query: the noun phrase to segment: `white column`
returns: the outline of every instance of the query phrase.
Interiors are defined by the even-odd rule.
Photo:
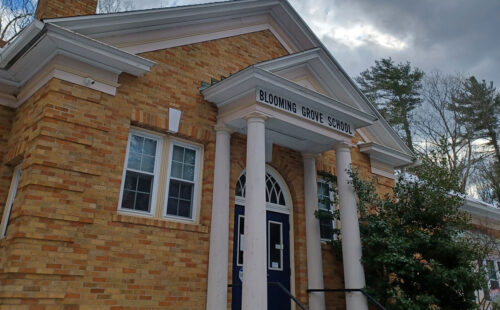
[[[356,200],[353,185],[348,183],[351,179],[347,172],[351,167],[351,160],[350,145],[346,143],[342,143],[335,146],[336,154],[336,159],[337,177],[341,227],[342,246],[345,288],[350,289],[360,289],[365,287],[365,279],[363,267],[361,263],[361,258],[362,252],[358,217]],[[360,292],[353,292],[351,293],[346,293],[346,310],[367,310],[368,308],[366,297]]]
[[[314,214],[318,208],[317,179],[316,173],[315,156],[312,154],[302,154],[304,166],[304,181],[306,236],[307,262],[308,289],[324,289],[322,261],[321,238],[319,221]],[[325,299],[324,292],[311,292],[309,295],[309,310],[325,310]]]
[[[213,197],[210,238],[209,262],[208,271],[207,298],[206,310],[218,310],[227,308],[228,275],[228,258],[229,224],[229,193],[230,171],[230,131],[224,127],[216,127],[215,165],[214,170]]]
[[[247,118],[247,139],[246,172],[246,198],[244,231],[245,229],[244,242],[243,285],[242,289],[242,310],[267,310],[267,272],[266,233],[266,212],[265,189],[265,116],[258,114],[253,114]]]

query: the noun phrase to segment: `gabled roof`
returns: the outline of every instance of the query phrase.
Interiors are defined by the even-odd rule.
[[[43,21],[70,33],[74,33],[75,38],[86,39],[102,45],[96,49],[106,50],[113,47],[127,53],[134,54],[211,40],[264,30],[270,30],[282,44],[292,55],[287,58],[273,60],[259,65],[271,72],[286,63],[308,62],[312,67],[316,63],[321,63],[320,70],[327,70],[337,84],[330,96],[338,101],[351,103],[353,107],[374,115],[380,120],[368,127],[362,136],[369,142],[391,148],[403,153],[410,157],[414,156],[402,140],[380,114],[359,90],[356,85],[338,63],[328,50],[286,0],[240,0],[236,1],[211,3],[197,5],[107,14],[50,19]],[[332,81],[324,79],[323,84],[331,86]],[[142,62],[137,57],[136,62]]]

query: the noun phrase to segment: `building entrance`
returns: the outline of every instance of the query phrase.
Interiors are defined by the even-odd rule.
[[[288,291],[291,291],[290,244],[290,219],[289,199],[285,184],[275,171],[268,167],[266,174],[266,224],[267,248],[266,252],[267,270],[268,292],[268,309],[279,310],[287,310],[291,309],[291,301],[289,297],[276,283],[283,285]],[[242,299],[242,284],[246,273],[251,272],[243,269],[244,254],[245,248],[245,231],[244,227],[245,219],[245,209],[244,205],[245,191],[245,174],[243,173],[236,184],[235,202],[233,256],[233,260],[232,281],[233,285],[232,292],[232,310],[240,310]]]
[[[289,310],[291,306],[290,299],[276,283],[282,284],[290,292],[290,262],[289,215],[271,211],[267,211],[266,221],[267,223],[267,269],[268,291],[268,309],[283,310]],[[242,294],[241,287],[245,272],[252,272],[243,270],[244,248],[244,207],[236,204],[235,209],[235,220],[233,256],[233,264],[232,281],[233,285],[232,294],[232,310],[241,310],[241,298]]]

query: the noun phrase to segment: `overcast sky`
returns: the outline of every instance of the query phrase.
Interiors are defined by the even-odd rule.
[[[375,0],[289,0],[292,5],[333,54],[347,72],[353,77],[372,65],[376,59],[391,57],[398,62],[410,61],[414,65],[427,72],[437,69],[445,73],[460,73],[491,81],[500,89],[500,0]],[[147,8],[183,5],[215,1],[191,0],[135,0],[137,8]]]

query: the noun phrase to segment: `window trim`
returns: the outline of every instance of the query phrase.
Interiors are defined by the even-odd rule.
[[[8,228],[7,222],[9,221],[13,205],[15,201],[17,194],[19,183],[20,178],[22,173],[21,163],[14,168],[7,198],[3,213],[2,218],[0,225],[0,240],[6,237],[7,228]]]
[[[283,245],[284,247],[283,232],[283,223],[278,221],[268,220],[267,229],[267,260],[268,270],[277,271],[283,271],[283,262],[284,250]],[[270,232],[271,224],[278,224],[280,227],[280,238],[281,242],[280,247],[280,266],[281,267],[277,268],[272,267],[271,257],[271,247],[270,240],[271,236]]]
[[[120,212],[139,215],[151,217],[154,217],[156,210],[158,195],[158,188],[160,176],[161,166],[161,161],[163,145],[163,137],[149,132],[134,129],[130,129],[128,137],[125,159],[123,167],[122,177],[119,200],[118,207],[118,211]],[[153,176],[154,177],[153,184],[153,189],[151,193],[150,208],[149,212],[137,210],[122,208],[122,203],[126,173],[129,169],[127,168],[129,155],[130,151],[130,146],[132,139],[132,135],[135,135],[150,139],[153,139],[157,141],[157,144],[155,158],[155,166]],[[142,173],[141,171],[137,171],[133,169],[129,171]]]
[[[200,174],[201,158],[202,148],[198,145],[186,142],[173,138],[168,138],[168,149],[167,166],[165,178],[165,185],[164,198],[162,206],[162,218],[170,219],[185,222],[195,222],[197,218],[198,211],[199,189],[201,175]],[[167,210],[169,191],[171,176],[170,174],[171,172],[173,153],[173,149],[175,145],[185,148],[193,150],[196,152],[195,161],[195,165],[193,181],[194,186],[193,189],[193,197],[191,214],[190,218],[186,217],[171,215],[167,214]],[[175,178],[174,179],[182,181],[187,181]]]
[[[329,190],[329,199],[333,202],[328,211],[333,214],[335,212],[335,208],[336,202],[334,199],[334,194],[332,190]],[[321,177],[317,177],[317,183],[321,183],[325,184],[330,188],[330,183]],[[336,234],[335,236],[333,233],[332,238],[325,238],[321,237],[320,240],[324,242],[328,242],[330,241],[337,240]],[[335,219],[332,219],[332,229],[336,229],[337,228],[337,224]],[[318,210],[323,210],[327,211],[325,209],[321,209],[319,205],[319,199],[320,199],[319,195],[319,191],[317,189],[318,197]],[[321,225],[321,222],[318,218],[318,224]]]
[[[241,251],[243,255],[242,260],[244,259],[244,241],[243,244],[243,250],[240,251],[241,243],[241,238],[242,234],[240,233],[241,231],[241,219],[245,220],[245,216],[241,214],[239,215],[238,216],[238,220],[237,224],[238,226],[238,231],[237,244],[236,265],[240,267],[241,267],[244,265],[239,263],[240,253]],[[243,235],[243,241],[244,239],[244,233]]]

